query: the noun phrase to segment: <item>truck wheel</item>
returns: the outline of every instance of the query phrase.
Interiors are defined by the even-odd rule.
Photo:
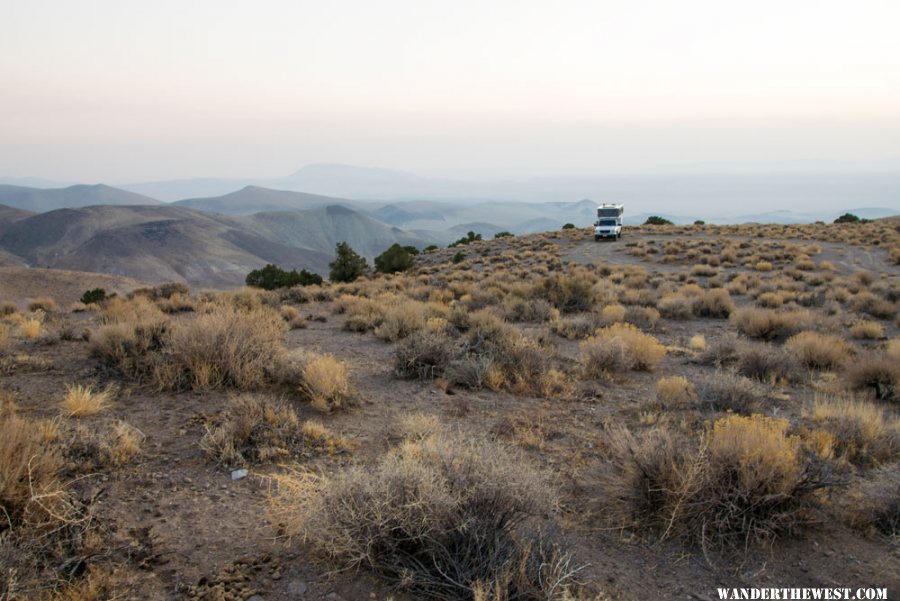
[[[595,242],[599,241],[602,238],[598,235],[595,235]]]

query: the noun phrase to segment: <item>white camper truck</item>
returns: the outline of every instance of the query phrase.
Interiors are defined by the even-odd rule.
[[[597,219],[594,232],[596,242],[603,238],[607,238],[619,239],[622,234],[622,217],[625,207],[621,204],[602,204],[597,209]]]

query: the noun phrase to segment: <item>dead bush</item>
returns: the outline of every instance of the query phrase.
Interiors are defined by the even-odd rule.
[[[712,343],[706,345],[706,349],[700,352],[696,357],[695,361],[700,364],[720,368],[736,364],[740,356],[740,350],[742,342],[735,334],[727,334],[726,335],[715,339]]]
[[[655,429],[638,438],[624,429],[613,431],[609,436],[610,460],[603,474],[606,508],[611,518],[621,526],[655,532],[662,538],[677,536],[696,542],[705,548],[744,548],[751,543],[767,541],[792,533],[808,522],[819,503],[816,491],[835,484],[826,470],[804,454],[798,438],[787,434],[788,422],[758,415],[748,417],[733,415],[716,421],[695,445],[664,429]]]
[[[806,326],[815,324],[817,320],[807,311],[789,311],[779,312],[774,310],[748,307],[734,311],[731,316],[732,321],[740,332],[749,337],[772,341],[788,337]]]
[[[658,302],[657,306],[662,316],[668,319],[679,320],[690,320],[694,315],[694,305],[696,299],[678,294],[665,296]]]
[[[316,422],[301,422],[293,408],[284,401],[260,395],[242,394],[231,398],[221,418],[216,425],[208,428],[200,443],[201,448],[213,458],[231,467],[292,459],[309,458],[322,453],[335,453],[346,452],[349,448],[349,442]]]
[[[326,477],[303,472],[279,477],[270,503],[273,517],[290,534],[301,537],[315,553],[335,563],[341,570],[369,569],[421,599],[472,599],[476,587],[499,592],[500,597],[528,600],[561,599],[571,574],[566,556],[553,555],[553,550],[528,528],[530,518],[548,513],[553,496],[542,476],[511,451],[482,439],[470,439],[440,431],[414,441],[408,440],[370,466],[356,466]]]
[[[854,352],[853,347],[837,336],[823,334],[816,332],[806,331],[797,334],[788,339],[785,344],[786,349],[798,358],[800,362],[808,367],[819,369],[831,369],[841,367],[852,357]]]

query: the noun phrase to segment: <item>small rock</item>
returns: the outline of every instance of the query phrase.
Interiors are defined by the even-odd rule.
[[[294,597],[302,597],[306,592],[308,588],[304,582],[295,580],[289,583],[287,588],[287,592],[289,596]]]
[[[248,475],[248,469],[239,469],[231,472],[231,478],[233,481],[242,479]]]

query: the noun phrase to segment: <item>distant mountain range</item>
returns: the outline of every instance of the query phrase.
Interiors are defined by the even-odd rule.
[[[0,184],[0,266],[31,266],[101,272],[147,281],[180,280],[196,286],[228,287],[241,284],[247,272],[272,261],[287,268],[303,268],[325,274],[337,242],[345,241],[370,260],[394,243],[423,247],[429,244],[445,245],[473,230],[488,238],[500,231],[523,233],[560,229],[567,222],[583,228],[594,222],[597,201],[589,199],[545,202],[507,201],[478,197],[372,200],[380,194],[402,189],[434,193],[456,184],[397,172],[337,166],[313,166],[277,181],[285,187],[307,185],[314,192],[269,188],[236,180],[192,180],[146,184],[127,190],[101,184],[48,188]],[[624,201],[626,225],[642,224],[649,215],[659,215],[679,224],[702,220],[711,223],[801,223],[819,220],[830,221],[846,211],[870,219],[900,214],[900,188],[894,178],[875,178],[881,185],[879,194],[865,194],[865,185],[847,198],[887,198],[887,206],[840,209],[827,209],[828,201],[811,210],[762,210],[767,205],[739,200],[747,195],[762,194],[766,188],[756,180],[733,180],[746,186],[721,192],[723,200],[713,210],[693,211],[685,199],[696,189],[697,180],[657,179],[659,201],[627,200],[634,192],[623,179],[612,193],[594,198]],[[200,190],[218,186],[224,190],[218,195],[200,195],[165,204],[149,194],[190,187]],[[814,195],[814,187],[794,189],[795,196]],[[781,183],[799,185],[798,179]]]
[[[34,188],[22,186],[0,185],[0,204],[29,211],[42,212],[65,208],[74,208],[95,205],[157,205],[162,204],[159,200],[117,188],[100,184],[95,185],[75,185],[63,188]]]
[[[0,264],[99,272],[130,277],[148,282],[184,281],[196,286],[230,287],[242,284],[247,273],[270,262],[287,267],[326,273],[337,241],[349,240],[360,253],[371,257],[395,243],[425,245],[428,241],[340,206],[332,206],[287,213],[258,213],[251,216],[230,217],[183,208],[164,206],[95,206],[30,214],[7,208],[0,209]]]

